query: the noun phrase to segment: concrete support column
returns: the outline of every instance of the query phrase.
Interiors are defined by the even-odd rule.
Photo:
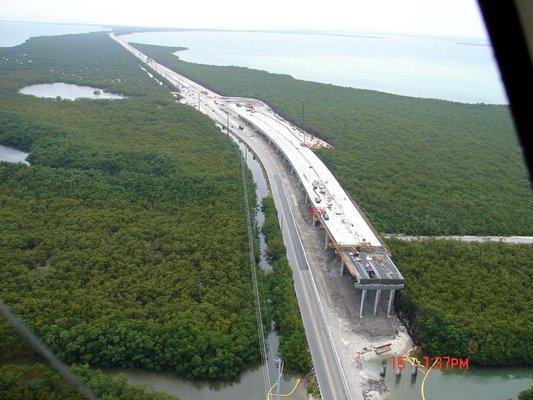
[[[388,303],[387,316],[390,317],[390,315],[394,298],[395,293],[395,289],[391,289],[393,290],[390,290],[389,299]]]
[[[364,301],[366,296],[367,289],[362,289],[361,298],[360,310],[359,317],[362,318],[363,316]]]
[[[345,271],[345,267],[343,262],[341,258],[340,263],[340,276],[343,276]]]
[[[328,244],[328,236],[326,232],[325,237],[324,251],[325,250],[327,250]]]
[[[375,297],[374,308],[373,312],[375,316],[377,314],[377,310],[379,303],[381,295],[381,289],[379,289],[375,291]]]

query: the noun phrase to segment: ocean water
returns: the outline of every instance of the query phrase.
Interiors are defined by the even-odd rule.
[[[45,36],[83,33],[98,31],[109,30],[100,26],[87,25],[65,24],[32,23],[28,22],[22,22],[0,21],[0,47],[12,47],[23,43],[31,37],[38,36]]]
[[[300,79],[351,87],[369,89],[417,97],[434,98],[471,103],[507,104],[508,103],[488,39],[445,38],[382,34],[317,33],[198,31],[135,33],[123,37],[130,42],[186,47],[190,50],[178,52],[178,56],[185,61],[216,65],[233,65],[265,70],[271,72],[288,74]]]

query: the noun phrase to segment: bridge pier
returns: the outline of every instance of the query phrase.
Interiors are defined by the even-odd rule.
[[[381,295],[381,289],[377,289],[375,292],[374,310],[373,311],[374,315],[376,315]]]
[[[361,301],[360,308],[359,318],[362,318],[363,316],[364,301],[366,296],[367,290],[368,289],[362,289],[361,297]]]
[[[391,289],[393,290],[390,290],[389,299],[388,303],[387,316],[390,317],[390,315],[394,298],[395,293],[395,289]]]

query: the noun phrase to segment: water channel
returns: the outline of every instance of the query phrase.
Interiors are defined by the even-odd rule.
[[[470,366],[468,370],[443,370],[433,369],[428,376],[425,383],[425,400],[501,400],[516,399],[519,392],[533,386],[533,370],[529,368],[478,368]],[[383,382],[388,386],[389,393],[385,396],[385,400],[413,400],[420,399],[420,387],[425,374],[419,372],[416,379],[412,379],[410,372],[410,363],[403,371],[399,380],[395,375],[391,366],[391,360],[390,355],[383,358],[387,360],[387,372]],[[363,367],[363,374],[380,381],[379,371],[382,358],[366,362]]]
[[[153,390],[173,394],[185,400],[264,400],[264,390],[262,365],[246,369],[237,380],[229,383],[215,382],[192,381],[183,379],[172,373],[149,372],[142,370],[113,370],[109,372],[125,375],[129,383],[144,384]],[[265,218],[260,206],[262,200],[269,195],[269,188],[260,163],[254,157],[244,144],[231,137],[237,144],[253,177],[254,182],[257,207],[255,215],[257,226],[261,227]],[[274,381],[274,369],[273,360],[279,356],[278,351],[279,339],[275,331],[271,330],[268,335],[269,367],[270,376]],[[266,257],[266,247],[264,235],[260,231],[259,238],[260,268],[267,273],[273,269]],[[301,382],[288,400],[307,400],[307,390]],[[292,390],[296,383],[296,377],[284,376],[281,387],[281,393],[286,393]]]
[[[236,381],[228,383],[222,382],[209,382],[185,380],[170,372],[151,372],[143,370],[133,370],[117,369],[109,370],[110,373],[124,375],[130,383],[144,384],[153,390],[178,395],[181,399],[194,400],[264,400],[264,391],[262,367],[258,365],[244,371]],[[255,215],[257,226],[261,227],[265,218],[260,206],[262,200],[269,195],[269,189],[261,165],[243,144],[236,142],[244,157],[246,163],[253,176],[257,207]],[[25,160],[29,153],[23,152],[10,147],[0,145],[0,161],[30,164]],[[279,339],[275,331],[271,330],[268,334],[269,370],[272,381],[274,376],[274,369],[273,360],[278,357]],[[272,269],[266,255],[266,245],[264,236],[260,231],[259,238],[260,268],[267,273]],[[284,376],[281,387],[281,393],[290,392],[296,383],[296,378],[289,376]],[[303,400],[307,399],[306,389],[301,382],[289,399],[296,400]]]
[[[19,93],[26,95],[30,95],[43,98],[57,98],[59,97],[63,99],[74,100],[81,98],[88,99],[123,99],[124,96],[117,94],[109,93],[97,88],[87,86],[83,86],[61,82],[56,82],[52,83],[46,83],[27,86],[19,90]]]

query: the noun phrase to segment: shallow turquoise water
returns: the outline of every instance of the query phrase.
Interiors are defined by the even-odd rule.
[[[158,32],[137,33],[123,36],[129,42],[189,47],[186,51],[179,52],[179,57],[186,61],[216,65],[233,65],[265,70],[270,72],[290,74],[296,78],[351,87],[369,89],[418,97],[436,98],[471,103],[507,103],[497,68],[487,39],[443,38],[397,35],[316,34],[192,31]]]
[[[82,33],[105,30],[106,29],[100,26],[86,25],[62,24],[34,23],[0,21],[0,47],[9,47],[21,44],[31,37]]]

